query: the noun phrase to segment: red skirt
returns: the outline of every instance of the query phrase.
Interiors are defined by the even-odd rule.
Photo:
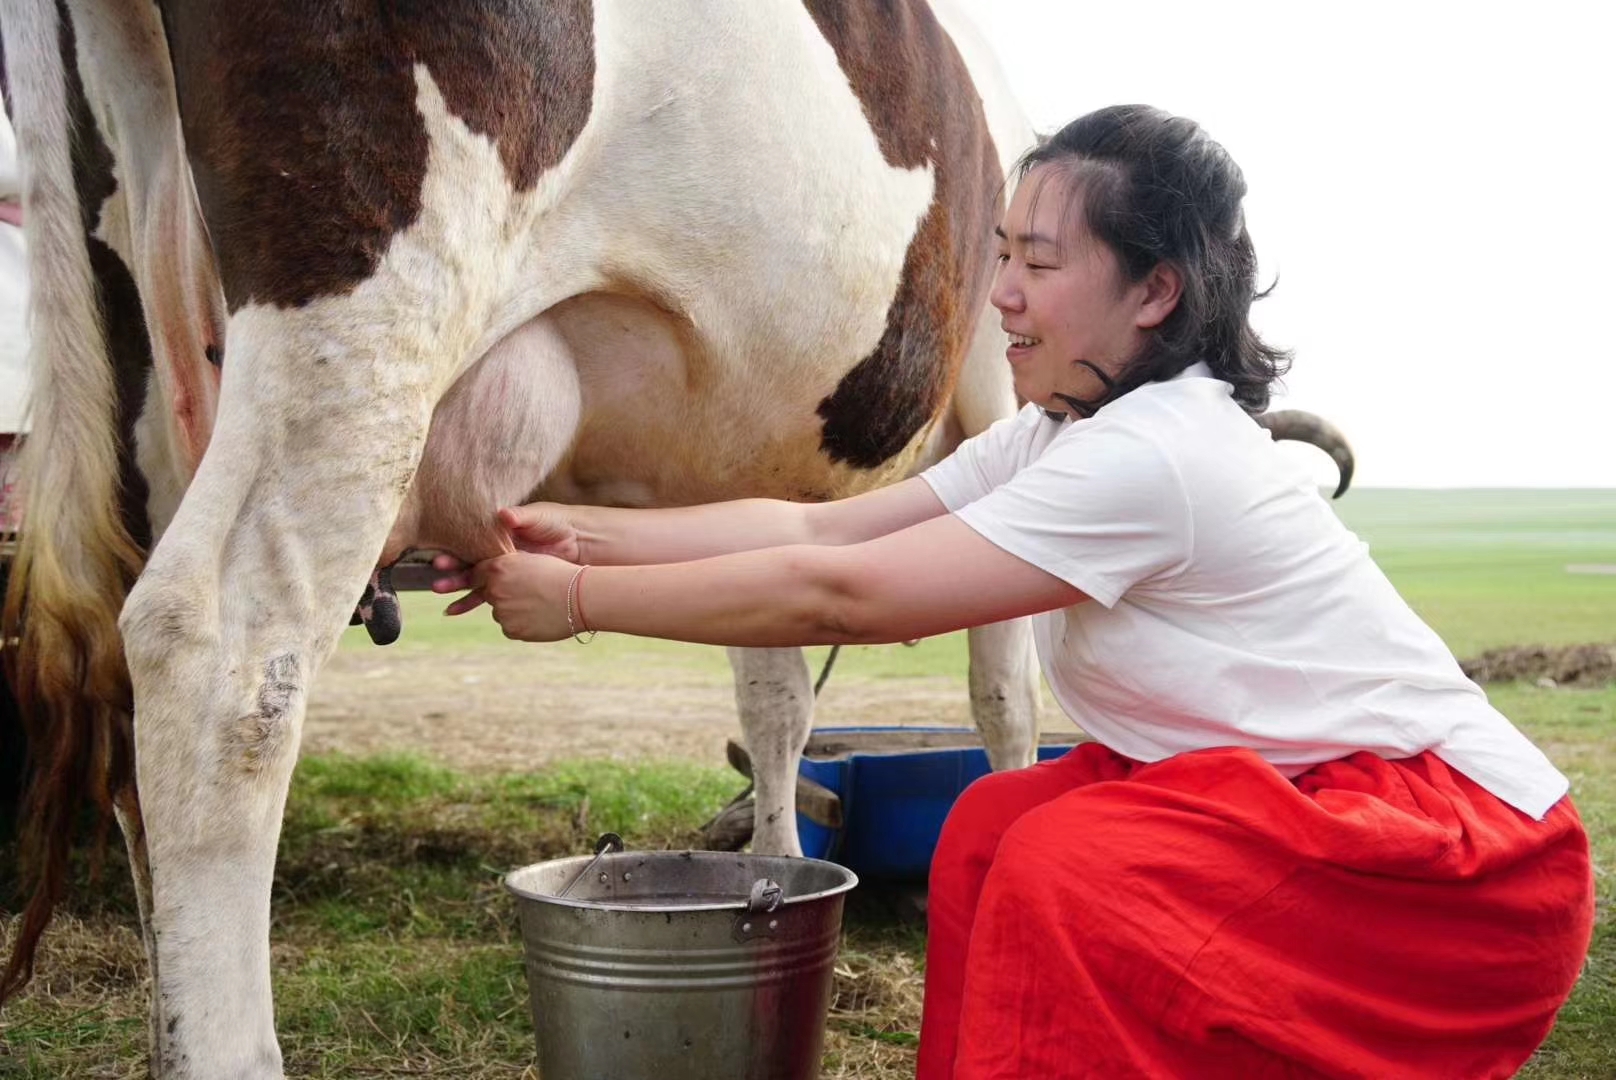
[[[931,870],[926,985],[917,1080],[1331,1077],[1461,1079],[1511,1076],[1545,1038],[1580,972],[1591,936],[1594,902],[1588,840],[1569,798],[1538,823],[1427,754],[1393,762],[1363,752],[1288,779],[1249,750],[1208,750],[1144,765],[1088,743],[1055,761],[982,779],[961,795],[944,828]]]

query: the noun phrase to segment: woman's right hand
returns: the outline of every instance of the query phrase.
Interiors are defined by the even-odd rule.
[[[527,553],[550,555],[572,563],[579,563],[581,551],[577,531],[570,519],[566,505],[554,503],[534,503],[522,506],[505,508],[499,511],[498,519],[509,535],[516,549]]]
[[[505,531],[514,550],[557,557],[571,563],[580,563],[581,550],[577,532],[570,520],[564,504],[540,502],[516,507],[502,508],[497,515],[498,522]],[[433,559],[433,568],[441,573],[433,584],[433,591],[440,594],[464,591],[472,588],[472,565],[448,554],[440,554]],[[475,592],[451,605],[449,614],[461,614],[478,606],[482,600]]]

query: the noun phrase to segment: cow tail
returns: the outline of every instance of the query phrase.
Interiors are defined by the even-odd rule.
[[[134,800],[131,692],[116,616],[141,566],[142,552],[123,524],[119,504],[120,476],[117,398],[73,171],[63,28],[54,0],[15,0],[2,24],[21,163],[31,286],[31,427],[19,460],[23,521],[0,624],[6,670],[16,697],[30,754],[18,830],[19,862],[27,902],[0,983],[0,1003],[32,978],[36,946],[64,890],[71,846],[86,798],[99,813],[99,839],[103,844],[116,806],[137,829],[138,807]]]

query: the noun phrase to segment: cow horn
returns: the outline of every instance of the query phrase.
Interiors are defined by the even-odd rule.
[[[1291,440],[1306,442],[1328,453],[1339,469],[1339,483],[1331,498],[1339,498],[1349,487],[1354,471],[1354,457],[1346,438],[1335,426],[1318,416],[1301,410],[1282,410],[1255,416],[1258,424],[1267,430],[1274,441]]]

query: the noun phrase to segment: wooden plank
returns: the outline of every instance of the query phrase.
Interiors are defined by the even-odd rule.
[[[703,849],[715,851],[740,851],[752,838],[755,821],[755,804],[751,798],[729,804],[701,829]]]
[[[840,829],[844,822],[840,797],[833,791],[818,782],[800,774],[797,778],[795,797],[795,809],[811,821],[824,827],[834,829]],[[730,765],[749,780],[753,779],[752,767],[748,753],[742,745],[732,739],[726,743],[726,756]]]
[[[890,754],[937,749],[979,748],[984,745],[979,734],[973,727],[946,730],[904,729],[884,731],[811,732],[804,755],[816,759],[838,758],[854,753],[869,754]],[[1072,746],[1087,739],[1080,731],[1072,730],[1042,732],[1039,741],[1039,746]]]

